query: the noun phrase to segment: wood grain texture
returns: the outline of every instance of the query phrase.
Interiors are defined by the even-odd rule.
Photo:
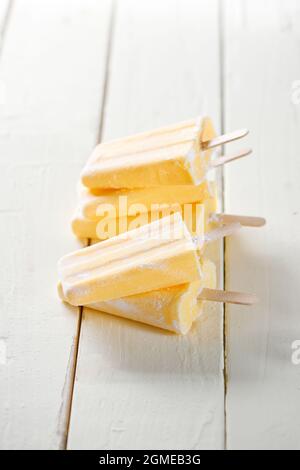
[[[84,309],[68,444],[69,449],[99,448],[104,449],[177,449],[222,448],[224,436],[222,326],[222,307],[211,305],[188,336],[180,337],[143,325]],[[189,118],[203,112],[213,115],[218,130],[220,125],[218,6],[216,1],[197,0],[166,1],[124,0],[117,5],[107,99],[103,129],[103,139],[114,138]],[[219,251],[215,247],[214,257]]]
[[[267,216],[267,227],[260,230],[248,230],[226,244],[226,287],[256,292],[261,300],[257,307],[246,308],[227,306],[227,361],[228,383],[227,406],[227,441],[229,449],[283,449],[300,448],[300,430],[299,426],[300,404],[300,366],[293,365],[291,359],[293,341],[300,338],[299,303],[300,254],[299,250],[300,234],[300,188],[299,184],[300,168],[299,152],[300,140],[300,58],[299,51],[300,29],[300,4],[296,1],[229,0],[225,4],[225,122],[227,130],[244,125],[251,129],[251,140],[255,153],[249,160],[226,168],[225,179],[225,207],[226,211]]]
[[[0,192],[0,230],[1,252],[0,283],[0,351],[0,447],[4,449],[55,448],[63,447],[66,436],[69,404],[72,381],[72,366],[77,330],[78,313],[76,309],[69,309],[58,301],[56,290],[56,264],[59,257],[78,246],[69,229],[70,216],[75,204],[75,186],[81,166],[97,140],[100,107],[102,94],[110,10],[110,2],[93,0],[73,0],[41,2],[37,0],[15,0],[2,52],[0,81],[5,85],[4,98],[0,106]]]

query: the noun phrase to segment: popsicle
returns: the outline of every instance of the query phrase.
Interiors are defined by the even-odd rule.
[[[202,259],[201,263],[202,275],[201,281],[195,281],[191,283],[182,284],[148,292],[137,294],[117,299],[90,303],[87,307],[97,311],[103,312],[144,323],[180,334],[186,334],[190,329],[193,323],[200,315],[206,301],[210,301],[234,303],[245,305],[251,305],[257,302],[256,296],[252,294],[247,294],[239,292],[225,291],[216,289],[216,269],[214,263],[207,259]],[[62,300],[66,301],[61,283],[59,283],[58,288],[59,295]]]
[[[74,252],[61,258],[59,262],[59,273],[63,292],[66,299],[71,305],[85,305],[97,301],[102,301],[114,299],[162,288],[200,280],[202,275],[195,245],[190,233],[178,212],[170,216],[125,233]]]
[[[239,223],[232,223],[204,234],[204,224],[200,222],[196,237],[192,237],[180,214],[176,213],[167,217],[96,244],[82,249],[65,256],[59,261],[59,271],[62,287],[66,300],[73,305],[80,305],[127,296],[201,279],[201,273],[197,253],[202,253],[206,244],[234,233],[242,227]]]
[[[226,141],[223,136],[214,140],[215,132],[211,120],[207,117],[199,117],[188,121],[130,137],[100,144],[96,147],[83,170],[81,176],[82,183],[89,188],[138,188],[155,187],[165,185],[198,185],[205,180],[205,176],[211,165],[211,149],[228,141],[243,137],[248,132],[243,130],[232,134]],[[222,157],[221,164],[248,154],[249,150],[230,157]]]
[[[135,216],[112,218],[108,216],[100,217],[96,220],[91,220],[87,218],[78,209],[72,220],[72,229],[75,235],[80,238],[87,238],[104,240],[131,230],[159,219],[177,212],[181,214],[189,230],[193,235],[197,235],[197,226],[203,223],[205,228],[209,225],[205,223],[204,205],[200,203],[187,203],[184,207],[177,204],[160,208],[151,212],[142,213]]]
[[[82,213],[82,205],[79,206],[72,220],[72,229],[75,235],[80,238],[87,238],[104,240],[110,237],[135,228],[135,221],[138,221],[140,225],[145,224],[174,212],[180,212],[188,228],[194,236],[199,229],[199,223],[204,223],[204,232],[208,232],[213,229],[221,225],[238,222],[246,226],[260,226],[264,224],[264,219],[256,217],[251,217],[231,215],[217,213],[217,200],[216,185],[211,182],[207,187],[204,195],[204,199],[196,202],[187,202],[183,205],[175,204],[168,206],[143,214],[143,206],[141,209],[142,217],[134,216],[119,217],[110,219],[109,213],[102,217],[95,219],[90,219]],[[120,212],[117,209],[113,214]],[[155,206],[152,199],[151,205]],[[113,204],[117,205],[116,200]],[[131,208],[136,206],[127,206]],[[140,210],[140,205],[137,209]],[[193,188],[192,186],[187,188]]]
[[[113,217],[116,218],[129,215],[136,206],[140,212],[150,212],[155,206],[179,204],[182,205],[188,203],[201,202],[208,198],[215,196],[216,191],[214,182],[206,181],[197,186],[189,185],[167,186],[161,186],[150,188],[121,189],[117,190],[109,189],[96,189],[92,191],[81,185],[78,189],[79,197],[78,209],[83,216],[91,220],[99,220],[99,216],[103,213],[103,208],[110,208]]]
[[[187,283],[166,288],[106,301],[92,303],[87,306],[90,308],[99,311],[130,319],[175,332],[179,334],[186,334],[190,329],[194,321],[198,318],[202,311],[205,301],[198,298],[203,288],[215,289],[216,285],[216,269],[214,263],[208,259],[204,259],[201,263],[202,275],[202,279],[191,283]],[[59,293],[62,299],[65,300],[61,286],[59,286]]]

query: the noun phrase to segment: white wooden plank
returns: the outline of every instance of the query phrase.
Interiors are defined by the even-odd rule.
[[[68,445],[72,449],[90,448],[95,449],[164,448],[223,448],[224,416],[223,403],[222,308],[210,306],[198,324],[187,337],[179,337],[132,322],[84,309]],[[219,89],[218,10],[216,1],[156,1],[126,0],[119,3],[116,19],[108,97],[104,125],[104,140],[182,120],[206,111],[213,116],[219,129]]]
[[[12,5],[12,2],[9,0],[3,0],[0,4],[0,58],[3,47],[4,41],[4,37],[8,27],[10,14]],[[5,99],[6,90],[6,86],[4,82],[0,79],[0,106],[4,103]]]
[[[0,79],[5,85],[5,98],[0,107],[0,192],[0,238],[1,242],[0,295],[1,312],[0,319],[0,447],[5,449],[58,448],[63,446],[66,437],[70,392],[78,316],[76,311],[70,310],[58,300],[56,292],[56,264],[59,257],[77,246],[69,227],[70,215],[75,205],[75,186],[81,166],[97,140],[100,106],[102,93],[111,2],[92,0],[52,0],[41,2],[37,0],[16,0],[14,4],[3,50]]]
[[[227,167],[225,177],[225,205],[228,212],[266,215],[268,223],[267,228],[260,230],[245,230],[243,234],[227,243],[226,270],[226,287],[256,292],[261,300],[257,306],[246,311],[238,307],[227,307],[227,324],[228,392],[227,399],[227,440],[229,449],[283,449],[300,448],[300,430],[299,426],[300,406],[299,394],[300,380],[300,366],[293,365],[291,358],[293,341],[300,338],[299,299],[300,257],[299,251],[300,195],[299,177],[300,173],[299,153],[300,139],[299,129],[300,115],[299,85],[300,71],[299,39],[300,35],[300,16],[299,1],[232,0],[225,3],[225,91],[226,99],[225,120],[227,129],[247,125],[251,131],[251,143],[255,151],[252,159]]]
[[[11,2],[10,0],[2,0],[0,4],[0,46],[1,46],[3,32],[5,28],[7,17],[9,9]]]

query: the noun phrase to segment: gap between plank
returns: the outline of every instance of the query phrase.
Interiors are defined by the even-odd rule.
[[[12,13],[13,8],[14,0],[9,0],[7,5],[5,13],[3,19],[2,24],[0,24],[0,54],[2,54],[3,47],[4,45],[4,41],[7,33],[8,27]]]
[[[224,29],[224,12],[222,0],[218,0],[218,7],[219,41],[219,49],[220,71],[220,110],[221,130],[221,134],[225,134],[225,59],[225,46],[224,42],[225,38]],[[223,317],[222,321],[223,327],[223,372],[224,394],[224,449],[227,450],[227,412],[226,408],[227,402],[227,349],[226,326],[227,313],[226,310],[226,304],[223,304]],[[223,249],[223,287],[226,291],[226,237],[224,237],[222,245]],[[221,174],[222,207],[223,212],[225,209],[225,181],[224,170],[222,167]],[[223,145],[222,150],[222,154],[225,154],[225,149]]]
[[[109,81],[111,53],[112,49],[115,20],[117,5],[117,0],[113,0],[112,3],[110,20],[107,45],[105,68],[105,72],[102,97],[102,104],[100,107],[99,128],[96,143],[100,143],[102,139],[104,120],[107,97],[108,85]],[[77,366],[79,348],[81,333],[81,329],[83,317],[83,307],[79,307],[77,328],[75,345],[73,355],[74,353],[74,358],[72,370],[70,372],[71,377],[69,382],[71,382],[69,396],[66,400],[70,403],[67,409],[65,423],[66,421],[66,428],[63,434],[64,438],[59,449],[67,450],[68,446],[68,440],[71,418],[73,399]],[[91,245],[91,239],[87,239],[86,247]]]

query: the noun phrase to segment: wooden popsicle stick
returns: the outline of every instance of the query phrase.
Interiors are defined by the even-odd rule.
[[[225,225],[221,227],[217,228],[205,233],[204,237],[204,241],[205,243],[209,243],[231,235],[235,233],[239,230],[241,229],[242,225],[239,223],[230,223],[232,224]]]
[[[252,149],[248,148],[231,155],[227,156],[221,156],[210,162],[210,168],[215,168],[223,165],[230,162],[244,157],[247,156],[252,153]]]
[[[248,129],[241,129],[219,136],[218,136],[214,138],[207,141],[202,142],[201,145],[202,149],[211,149],[239,139],[244,137],[249,133]]]
[[[219,290],[215,289],[203,288],[200,295],[198,297],[199,300],[205,300],[219,302],[234,304],[245,305],[252,305],[258,302],[258,297],[254,294],[249,294],[240,292]]]
[[[242,226],[255,227],[260,227],[265,225],[266,224],[266,220],[265,219],[261,217],[245,216],[228,214],[220,213],[212,213],[209,217],[209,221],[213,223],[227,224],[238,223],[242,225]]]

